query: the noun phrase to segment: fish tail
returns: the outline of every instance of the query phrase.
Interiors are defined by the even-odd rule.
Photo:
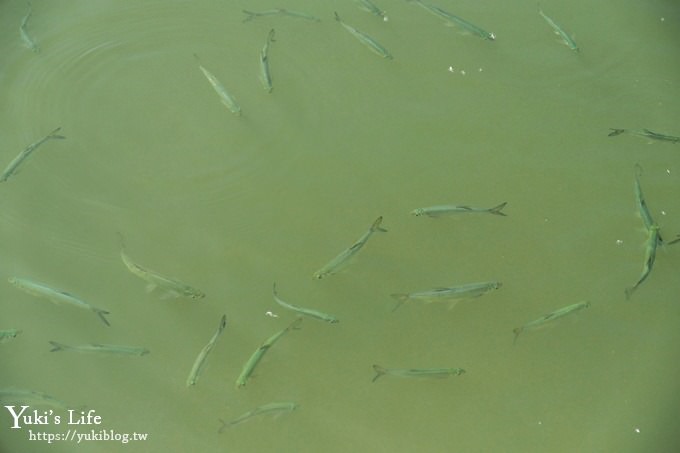
[[[125,243],[125,239],[122,233],[118,231],[116,233],[119,239],[119,242],[121,247],[121,251],[125,249],[126,244]]]
[[[383,219],[382,215],[375,220],[370,229],[372,233],[373,232],[379,231],[380,232],[386,232],[389,231],[381,227],[380,226],[381,223]]]
[[[489,208],[489,213],[504,216],[508,215],[500,211],[507,205],[507,202],[504,202],[494,207],[490,209]]]
[[[342,21],[340,17],[337,12],[334,12],[334,14],[335,20],[342,23]]]
[[[248,15],[246,17],[242,22],[246,22],[252,20],[258,15],[257,13],[246,10],[242,10],[244,14]]]
[[[50,341],[48,342],[52,345],[52,349],[49,351],[52,352],[61,351],[66,349],[66,346],[63,344],[59,343],[55,341]]]
[[[108,326],[110,326],[110,324],[108,320],[106,319],[105,315],[111,314],[110,313],[110,312],[100,309],[94,309],[94,310],[103,322]]]
[[[407,301],[409,297],[408,294],[402,293],[397,293],[395,294],[391,294],[391,298],[392,297],[397,300],[397,304],[395,306],[392,310],[392,312],[396,311],[403,303]]]
[[[62,127],[61,126],[57,128],[48,135],[47,138],[52,139],[65,139],[66,137],[56,133],[60,131]]]
[[[610,128],[611,131],[613,131],[609,133],[608,136],[616,136],[621,134],[626,131],[624,130],[626,129],[622,129]]]
[[[637,284],[633,286],[626,288],[625,291],[626,299],[630,299],[631,296],[637,286]]]
[[[376,374],[371,381],[374,382],[379,378],[387,373],[387,369],[381,366],[375,364],[374,363],[373,368]]]
[[[514,345],[518,337],[523,330],[523,328],[519,327],[514,329],[513,330],[514,336],[513,343]]]

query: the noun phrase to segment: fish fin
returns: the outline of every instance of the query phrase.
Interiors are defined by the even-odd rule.
[[[490,209],[489,208],[489,213],[504,216],[508,215],[500,211],[507,205],[507,202],[504,202],[494,207]]]
[[[374,363],[373,368],[376,374],[371,381],[374,382],[379,378],[387,373],[387,369],[381,366],[375,364]]]
[[[402,293],[399,293],[395,294],[391,294],[391,298],[392,297],[397,300],[397,304],[395,306],[392,310],[392,312],[396,311],[402,304],[408,300],[408,294]]]
[[[613,131],[609,133],[608,136],[616,136],[621,134],[626,131],[624,130],[626,129],[620,129],[610,128],[611,131]]]
[[[49,341],[49,342],[52,346],[52,350],[51,348],[50,352],[53,352],[65,350],[65,345],[62,344],[55,341]]]
[[[148,283],[145,287],[145,292],[148,293],[152,292],[152,291],[158,286],[152,283]]]
[[[106,315],[111,314],[107,311],[99,308],[92,308],[92,309],[102,321],[105,324],[110,327],[111,327],[111,325],[104,315]]]
[[[98,309],[94,309],[94,310],[102,321],[108,326],[110,326],[110,324],[108,320],[106,319],[105,315],[107,315],[111,313],[109,312],[104,310]]]
[[[678,234],[676,239],[674,239],[670,241],[663,243],[666,245],[671,245],[680,242],[680,234]]]

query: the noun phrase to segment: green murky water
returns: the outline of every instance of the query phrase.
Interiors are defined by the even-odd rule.
[[[643,166],[641,184],[651,212],[667,240],[680,233],[680,146],[625,134],[608,138],[609,128],[646,129],[680,136],[679,8],[676,1],[541,3],[541,9],[575,38],[581,52],[569,51],[538,13],[536,2],[432,2],[497,35],[494,42],[463,34],[416,5],[398,0],[376,1],[390,17],[386,22],[357,8],[352,1],[271,3],[267,1],[35,1],[25,30],[41,51],[34,53],[22,43],[19,28],[30,7],[24,1],[0,1],[0,168],[57,126],[67,138],[45,142],[0,189],[0,329],[23,329],[17,338],[0,345],[0,387],[46,392],[72,407],[94,409],[102,424],[68,425],[64,411],[39,404],[30,408],[62,416],[62,422],[12,429],[13,419],[5,408],[0,416],[1,451],[232,451],[237,452],[472,451],[676,451],[677,439],[680,321],[680,246],[661,247],[650,276],[627,301],[623,291],[641,276],[645,236],[633,195],[634,164]],[[245,388],[235,389],[235,381],[252,352],[295,317],[274,302],[270,289],[274,281],[283,300],[338,316],[337,325],[308,319],[269,349]],[[394,313],[391,294],[491,280],[502,281],[501,289],[456,305],[407,303]],[[127,270],[121,259],[118,231],[125,236],[127,254],[139,264],[201,289],[205,299],[165,298]],[[110,311],[108,329],[92,312],[55,304],[17,290],[6,279],[14,276],[44,283]],[[381,214],[387,233],[374,235],[345,271],[319,281],[311,275],[361,236]],[[411,216],[412,209],[444,203],[490,207],[506,201],[506,217],[481,214],[438,219]],[[152,353],[138,358],[50,351],[49,340],[70,344],[107,343],[148,348]],[[467,373],[442,379],[373,378],[372,364],[393,368],[464,368]],[[513,328],[583,299],[592,306],[543,330],[524,332],[513,346]],[[218,434],[221,422],[277,400],[298,403],[294,412],[254,419]],[[65,434],[70,429],[82,434],[148,434],[147,441],[30,441],[31,434]],[[214,332],[223,313],[228,322],[196,387],[184,386],[194,360]],[[243,107],[239,118],[227,110],[198,67],[195,53]],[[349,24],[373,37],[395,57],[382,60],[333,20],[334,10]],[[269,95],[258,80],[260,51],[271,28],[277,32],[268,52],[274,89]],[[322,20],[270,16],[243,23],[242,9],[263,12],[277,7],[306,12]]]

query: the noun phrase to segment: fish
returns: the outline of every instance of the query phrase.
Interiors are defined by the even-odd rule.
[[[503,216],[508,215],[502,212],[502,210],[508,203],[504,202],[492,208],[478,208],[465,205],[439,205],[414,209],[411,213],[412,215],[417,216],[439,217],[464,213],[486,213]]]
[[[290,330],[297,329],[299,324],[302,322],[302,318],[298,317],[287,327],[273,335],[269,338],[255,351],[244,365],[241,372],[236,381],[236,388],[240,388],[246,386],[248,380],[255,368],[269,348],[285,334]]]
[[[392,311],[394,311],[398,308],[405,302],[410,300],[417,301],[421,301],[427,303],[444,300],[451,300],[478,297],[490,291],[501,287],[502,283],[498,281],[475,283],[452,287],[442,287],[418,292],[408,293],[400,293],[392,294],[391,297],[395,298],[398,302]]]
[[[19,289],[31,295],[48,299],[57,305],[63,303],[76,307],[92,311],[97,314],[103,323],[109,326],[111,325],[105,316],[111,313],[103,309],[98,308],[82,300],[67,292],[49,287],[42,283],[35,282],[28,279],[15,277],[9,277],[8,281]]]
[[[340,17],[336,11],[335,14],[335,20],[339,22],[344,28],[358,40],[375,53],[380,56],[386,59],[393,59],[393,57],[386,48],[379,44],[376,40],[365,33],[360,31],[346,23],[342,21]]]
[[[457,25],[464,30],[484,39],[494,41],[496,37],[494,33],[491,33],[477,26],[458,16],[452,14],[436,6],[424,3],[419,0],[407,0],[413,3],[416,3],[423,8],[434,15],[444,19],[449,24]]]
[[[270,44],[274,41],[274,36],[275,30],[271,29],[268,35],[264,46],[261,52],[260,57],[261,80],[266,91],[271,93],[273,87],[269,65],[269,58],[268,53]]]
[[[642,274],[636,283],[632,286],[625,289],[626,298],[629,299],[638,286],[646,280],[652,270],[655,260],[657,247],[659,244],[659,228],[657,224],[652,224],[648,231],[648,238],[645,247],[645,255]]]
[[[278,8],[261,12],[255,12],[246,10],[242,10],[246,17],[242,22],[247,22],[254,19],[258,17],[273,16],[285,16],[304,19],[317,22],[321,21],[321,19],[310,14],[303,12],[296,11]]]
[[[21,331],[23,330],[13,329],[8,329],[4,330],[0,330],[0,344],[8,342],[15,338],[16,338],[16,336],[23,332]]]
[[[27,25],[28,21],[32,14],[32,7],[30,1],[28,4],[29,8],[29,12],[27,14],[23,19],[20,26],[20,35],[25,45],[31,50],[36,53],[39,53],[40,49],[36,43],[27,32]]]
[[[371,381],[374,382],[379,378],[385,375],[390,375],[398,377],[417,378],[445,378],[453,375],[457,376],[467,372],[461,368],[442,368],[420,369],[390,369],[374,364],[373,368],[376,374]]]
[[[0,176],[0,182],[7,181],[10,177],[18,172],[19,168],[31,155],[38,147],[47,141],[53,139],[66,139],[64,136],[57,134],[62,128],[58,127],[48,135],[37,141],[29,145],[14,158],[5,169]]]
[[[196,384],[205,365],[209,354],[212,350],[223,331],[226,326],[226,315],[222,315],[217,329],[209,341],[200,352],[195,361],[190,372],[186,382],[187,388]]]
[[[279,414],[287,412],[291,412],[299,407],[299,405],[293,402],[274,402],[257,407],[254,409],[249,411],[229,422],[219,419],[223,426],[218,431],[218,433],[222,433],[225,428],[237,425],[257,416],[269,414]]]
[[[72,408],[72,407],[50,395],[46,393],[32,390],[11,388],[7,388],[3,389],[0,389],[0,402],[3,406],[13,404],[35,406],[49,406],[65,410]]]
[[[336,273],[345,266],[350,259],[358,253],[360,249],[364,246],[373,233],[378,232],[386,232],[388,231],[380,226],[383,219],[380,215],[373,223],[367,232],[362,235],[353,245],[343,251],[324,266],[313,274],[314,279],[321,279],[332,274]]]
[[[120,254],[123,262],[130,272],[147,282],[147,292],[150,292],[157,288],[166,291],[166,296],[171,297],[177,297],[181,296],[193,299],[200,299],[205,297],[205,293],[187,284],[172,278],[160,274],[144,267],[134,262],[125,252],[125,244],[122,234],[118,233],[121,243],[121,250]]]
[[[611,132],[607,136],[616,136],[621,134],[625,132],[634,135],[655,140],[676,143],[680,142],[680,137],[668,135],[660,133],[654,132],[648,129],[637,130],[625,129],[618,129],[610,128]]]
[[[535,329],[542,327],[546,324],[561,318],[572,313],[574,313],[586,308],[590,307],[591,303],[588,301],[583,301],[566,306],[543,316],[533,321],[527,323],[520,327],[513,329],[514,337],[514,342],[523,331]]]
[[[381,9],[370,0],[355,0],[359,7],[364,10],[370,13],[383,19],[384,22],[389,21],[385,11]]]
[[[542,10],[539,10],[539,13],[552,28],[554,31],[573,52],[579,52],[579,48],[576,43],[571,36],[564,31],[558,24],[554,22],[551,18],[544,14]]]
[[[102,344],[96,344],[98,343],[73,346],[68,345],[54,341],[49,341],[50,345],[52,345],[50,352],[65,351],[69,351],[87,353],[94,353],[118,355],[124,355],[143,356],[149,354],[150,352],[147,348],[120,345]]]
[[[273,285],[273,295],[275,302],[284,307],[300,314],[331,323],[337,323],[339,322],[338,318],[332,315],[328,314],[315,310],[301,307],[290,304],[280,299],[276,290],[276,282]]]
[[[635,194],[636,202],[638,206],[639,212],[644,224],[646,230],[649,231],[655,224],[645,200],[641,187],[640,182],[640,177],[642,174],[642,167],[636,163],[635,168]],[[659,234],[658,236],[659,244],[660,245],[664,242]]]
[[[238,116],[242,115],[241,114],[241,108],[234,97],[228,92],[222,84],[215,76],[199,63],[199,68],[203,73],[210,83],[219,97],[222,103],[233,113]],[[195,53],[194,55],[198,60],[198,57]]]

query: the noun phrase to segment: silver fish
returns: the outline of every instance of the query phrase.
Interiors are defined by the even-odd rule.
[[[670,142],[672,143],[676,143],[680,142],[680,137],[668,135],[660,133],[654,132],[648,129],[637,130],[625,129],[616,129],[610,128],[611,132],[607,136],[614,136],[619,135],[625,132],[629,134],[651,139],[653,140]]]
[[[229,93],[218,79],[210,72],[199,63],[199,68],[210,83],[213,88],[218,95],[222,103],[233,113],[238,116],[242,115],[241,114],[241,108],[234,97]],[[198,56],[194,55],[196,58],[198,61]]]
[[[477,26],[458,16],[452,14],[436,6],[424,3],[419,0],[409,0],[412,2],[416,3],[429,12],[439,17],[444,19],[447,23],[459,26],[464,30],[484,39],[492,41],[496,38],[495,34],[487,31]]]
[[[145,348],[120,345],[102,344],[96,344],[98,343],[73,346],[68,345],[54,341],[49,341],[50,345],[52,345],[50,352],[65,351],[69,351],[85,353],[92,353],[118,355],[127,355],[142,356],[147,354],[151,351]]]
[[[34,143],[31,144],[16,156],[5,169],[0,176],[0,182],[4,182],[11,176],[17,173],[19,168],[40,145],[51,139],[65,139],[65,137],[56,133],[62,129],[59,127],[43,138]]]
[[[504,202],[492,208],[478,208],[465,205],[439,205],[414,209],[411,213],[412,215],[417,216],[439,217],[467,213],[488,213],[503,216],[507,215],[501,211],[508,203]]]
[[[276,283],[274,283],[273,288],[273,295],[275,302],[287,309],[291,310],[300,314],[324,321],[331,323],[338,323],[339,321],[335,316],[311,309],[300,307],[286,302],[279,298],[278,294],[276,290]]]
[[[130,272],[147,282],[147,292],[153,291],[156,287],[166,291],[166,296],[173,297],[183,296],[195,299],[201,299],[206,295],[201,291],[175,279],[165,276],[144,267],[134,262],[125,252],[125,246],[123,236],[119,233],[121,244],[121,250],[120,254],[123,262]]]
[[[578,52],[579,48],[571,36],[562,29],[558,24],[554,22],[551,18],[544,14],[542,10],[539,10],[539,13],[553,29],[556,34],[561,37],[565,44],[573,51]]]
[[[39,47],[31,36],[27,33],[27,25],[28,21],[32,14],[32,7],[30,1],[28,4],[29,8],[29,12],[27,14],[23,19],[20,26],[20,35],[25,45],[31,50],[36,53],[40,51]]]
[[[425,303],[429,303],[437,301],[449,301],[459,299],[478,297],[490,291],[501,287],[502,283],[497,281],[475,283],[451,287],[444,287],[412,293],[398,293],[390,295],[398,301],[393,311],[400,307],[405,302],[410,300],[415,301],[420,301]]]
[[[655,260],[657,247],[660,243],[659,234],[659,228],[657,224],[652,224],[648,231],[648,238],[645,247],[645,255],[642,274],[638,280],[633,286],[626,288],[625,292],[626,298],[630,298],[632,294],[638,287],[641,284],[647,279],[653,267]]]
[[[43,284],[22,278],[15,277],[11,277],[7,280],[19,289],[31,295],[48,299],[54,303],[59,304],[63,303],[84,309],[92,311],[98,315],[102,322],[109,326],[110,324],[104,315],[109,315],[108,311],[95,307],[88,303],[77,298],[73,295],[65,291],[54,289]]]
[[[0,389],[0,402],[3,406],[13,404],[35,406],[49,406],[61,409],[66,410],[72,407],[48,394],[37,391],[22,389],[6,388],[4,389]]]
[[[302,321],[301,317],[295,320],[287,327],[273,335],[269,338],[255,351],[244,365],[242,370],[236,381],[236,388],[244,387],[255,368],[269,348],[285,334],[289,331],[297,328],[297,327]]]
[[[263,405],[247,412],[235,419],[229,422],[219,419],[223,426],[218,431],[218,433],[222,433],[225,428],[237,425],[246,421],[247,420],[257,416],[269,414],[279,414],[287,412],[291,412],[299,407],[299,405],[293,402],[276,402]]]
[[[269,65],[269,48],[270,44],[274,41],[274,29],[271,29],[268,35],[264,46],[260,54],[260,58],[261,80],[266,91],[271,93],[273,87]]]
[[[387,49],[386,49],[373,38],[365,33],[358,30],[342,21],[337,12],[335,12],[335,20],[339,22],[346,30],[367,47],[375,53],[380,56],[386,59],[393,59],[393,57]]]
[[[352,245],[347,249],[346,249],[324,266],[313,274],[313,278],[320,279],[337,272],[345,266],[352,257],[356,255],[359,251],[366,243],[372,234],[376,232],[387,232],[385,228],[380,227],[383,217],[381,216],[376,219],[367,232],[363,235]]]
[[[589,301],[584,301],[567,306],[545,315],[520,327],[514,329],[513,332],[515,334],[514,341],[516,341],[518,336],[524,331],[529,330],[536,329],[572,313],[574,313],[590,306],[591,305]]]
[[[278,9],[274,9],[261,12],[255,12],[246,10],[242,10],[246,17],[243,22],[249,21],[259,17],[272,16],[285,16],[303,19],[318,22],[322,20],[308,13],[303,12],[284,9]]]
[[[197,357],[190,372],[186,382],[187,387],[192,386],[196,384],[205,365],[209,354],[212,350],[223,331],[226,326],[226,315],[223,315],[216,331],[213,335],[208,343],[206,344]]]
[[[376,374],[372,380],[373,383],[379,378],[385,375],[390,375],[398,377],[417,378],[445,378],[453,375],[456,376],[463,374],[465,370],[461,368],[442,368],[420,369],[390,369],[374,364],[373,368]]]
[[[652,217],[642,192],[640,181],[640,177],[642,174],[642,168],[639,164],[635,164],[635,196],[641,218],[642,218],[645,228],[648,232],[656,223]],[[664,242],[659,234],[658,239],[660,244]]]
[[[370,0],[355,0],[359,7],[364,10],[370,13],[383,19],[384,22],[389,21],[385,11],[381,9]]]
[[[15,338],[18,335],[23,331],[16,329],[8,329],[4,330],[0,330],[0,344],[8,342]]]

